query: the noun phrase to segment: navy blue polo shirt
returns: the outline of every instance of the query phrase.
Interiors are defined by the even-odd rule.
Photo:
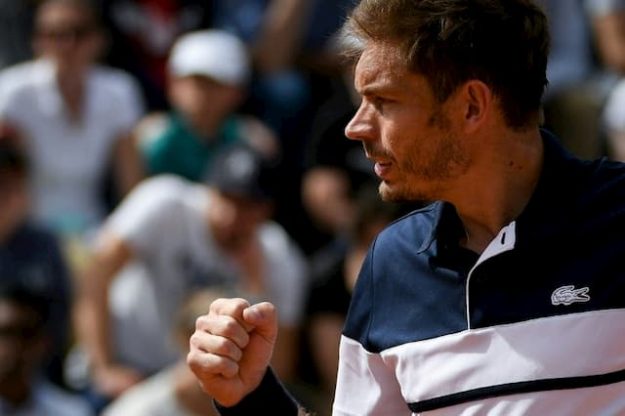
[[[473,414],[505,415],[546,414],[602,414],[612,408],[625,413],[625,340],[621,335],[625,329],[625,165],[605,160],[581,161],[564,150],[553,135],[543,131],[544,165],[537,188],[522,215],[503,229],[480,256],[457,245],[463,229],[453,205],[438,201],[393,223],[379,235],[370,250],[358,280],[342,338],[335,414],[425,414],[448,415]]]

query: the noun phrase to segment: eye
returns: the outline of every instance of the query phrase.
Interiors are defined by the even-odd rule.
[[[380,97],[373,97],[371,100],[371,102],[374,108],[379,112],[383,112],[384,108],[384,106],[387,102],[388,101]]]

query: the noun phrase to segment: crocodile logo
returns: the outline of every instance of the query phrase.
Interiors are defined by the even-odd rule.
[[[584,287],[576,290],[574,285],[567,285],[558,288],[552,293],[551,298],[551,303],[554,305],[565,305],[567,306],[579,302],[587,302],[590,300],[590,296],[588,295],[589,289],[588,287]]]

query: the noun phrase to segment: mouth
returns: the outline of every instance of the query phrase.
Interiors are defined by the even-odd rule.
[[[384,180],[389,174],[392,164],[389,162],[375,162],[374,167],[375,174],[381,179]]]

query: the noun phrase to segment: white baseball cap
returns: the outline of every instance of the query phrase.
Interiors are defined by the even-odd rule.
[[[245,84],[249,79],[251,71],[250,58],[245,44],[237,36],[221,30],[210,29],[190,32],[178,38],[171,50],[168,64],[169,70],[173,75],[181,77],[193,75],[204,75],[224,84],[238,86]]]

